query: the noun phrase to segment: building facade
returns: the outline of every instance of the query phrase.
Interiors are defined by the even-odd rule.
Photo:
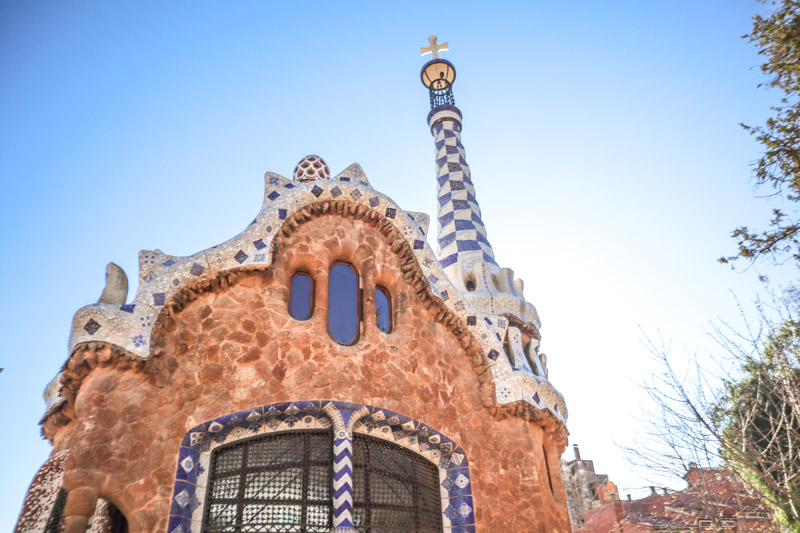
[[[561,460],[562,477],[564,481],[570,520],[573,531],[579,529],[584,526],[586,513],[592,510],[619,499],[618,490],[614,483],[610,481],[607,475],[595,473],[593,461],[582,459],[578,445],[573,443],[574,459],[569,461]]]
[[[690,463],[690,468],[684,478],[689,486],[683,491],[669,491],[665,489],[660,493],[652,486],[650,496],[637,500],[610,499],[601,494],[602,503],[585,513],[582,527],[574,529],[575,533],[647,533],[654,532],[687,533],[719,532],[742,533],[754,532],[767,533],[780,533],[772,519],[772,515],[762,499],[750,491],[728,470],[717,468],[700,468]]]
[[[78,310],[73,319],[67,360],[47,390],[41,434],[53,444],[53,454],[33,479],[15,531],[238,532],[568,532],[570,528],[559,459],[566,445],[566,405],[548,377],[545,355],[539,352],[540,322],[535,307],[524,299],[522,281],[497,264],[481,215],[461,139],[462,116],[453,99],[454,66],[437,55],[442,48],[432,36],[429,51],[434,57],[421,71],[432,102],[427,124],[435,143],[438,254],[427,244],[428,215],[406,211],[375,189],[356,163],[333,176],[323,159],[312,155],[299,162],[291,179],[268,171],[262,208],[247,229],[226,242],[184,258],[155,251],[139,252],[138,292],[129,300],[126,274],[112,263],[101,300]]]

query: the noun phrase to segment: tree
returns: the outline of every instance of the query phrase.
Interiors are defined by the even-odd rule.
[[[770,332],[761,358],[744,361],[741,380],[726,382],[725,392],[718,407],[716,424],[722,428],[722,455],[737,472],[767,498],[774,509],[779,523],[791,531],[800,531],[800,321],[787,320]]]
[[[773,508],[776,519],[787,532],[800,533],[800,319],[783,317],[777,324],[769,322],[762,312],[758,328],[746,327],[744,334],[725,324],[715,329],[714,336],[723,349],[724,357],[715,359],[719,364],[712,368],[695,357],[687,372],[678,372],[667,347],[650,342],[651,349],[662,365],[662,372],[654,376],[647,389],[656,407],[645,423],[645,441],[628,449],[637,464],[646,465],[661,474],[681,475],[693,463],[715,467],[725,466],[731,470]],[[698,507],[722,525],[715,513],[720,497],[710,489],[697,491]]]
[[[760,69],[769,77],[769,81],[759,85],[778,89],[782,94],[780,104],[771,108],[773,114],[763,126],[742,125],[764,148],[763,156],[754,163],[753,170],[756,188],[769,190],[769,196],[777,196],[793,202],[800,202],[800,0],[782,0],[772,4],[777,7],[767,16],[755,16],[752,32],[743,36],[759,48],[759,54],[766,58]],[[736,228],[731,235],[737,241],[738,251],[735,255],[720,258],[720,262],[726,263],[739,259],[755,260],[766,256],[777,262],[791,257],[800,265],[800,219],[797,212],[789,215],[776,207],[767,230],[753,232],[746,226]]]

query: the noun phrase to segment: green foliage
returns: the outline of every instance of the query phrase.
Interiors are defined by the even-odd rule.
[[[744,361],[740,378],[728,381],[716,417],[722,428],[722,454],[732,468],[764,496],[773,509],[777,520],[786,531],[800,533],[800,321],[788,320],[768,334],[761,357]]]
[[[782,0],[772,4],[776,7],[767,17],[755,16],[752,33],[742,36],[759,47],[759,53],[766,58],[760,69],[770,78],[764,85],[781,91],[783,95],[778,106],[771,107],[773,114],[763,126],[755,127],[742,124],[743,128],[753,135],[764,149],[762,157],[755,162],[753,172],[757,188],[764,187],[771,189],[770,195],[783,197],[792,202],[800,202],[800,0]],[[800,264],[800,223],[796,212],[791,216],[775,208],[768,229],[761,231],[753,231],[744,226],[736,228],[731,234],[738,244],[738,254],[719,259],[724,263],[738,259],[754,260],[766,256],[776,260],[791,257]]]

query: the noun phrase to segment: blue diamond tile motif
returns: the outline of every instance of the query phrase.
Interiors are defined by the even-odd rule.
[[[266,247],[266,245],[261,238],[253,242],[254,247],[258,250],[260,250]]]
[[[341,189],[337,186],[331,190],[331,195],[335,198],[341,195],[342,193]]]
[[[125,304],[127,305],[122,305],[120,308],[121,311],[129,313],[133,313],[133,312],[135,308],[135,304]]]
[[[84,325],[84,330],[91,335],[94,335],[101,327],[102,326],[93,319],[91,319]]]
[[[424,242],[421,240],[415,240],[414,243],[413,248],[416,249],[423,249],[424,247]]]
[[[387,208],[385,214],[386,217],[391,218],[395,218],[396,214],[396,209],[394,208]]]
[[[533,399],[536,404],[539,404],[540,402],[540,398],[538,394],[538,392],[537,392],[533,394]]]
[[[468,316],[467,319],[467,324],[470,325],[476,325],[476,316]]]
[[[205,269],[203,266],[197,263],[193,263],[192,267],[190,269],[190,273],[193,275],[198,276],[202,274]]]
[[[163,263],[163,266],[167,266],[168,267],[173,265],[177,263],[173,259],[169,259]]]
[[[272,191],[267,197],[272,201],[273,201],[281,195],[275,191]]]
[[[379,200],[378,197],[371,197],[369,200],[369,205],[374,208],[375,207],[379,204]]]
[[[295,185],[291,183],[288,183],[283,186],[287,189],[292,189],[296,186]]]
[[[241,264],[249,257],[246,253],[241,250],[240,249],[234,257],[235,260],[240,264]]]
[[[279,216],[279,219],[283,220],[286,218],[287,214],[287,210],[285,209],[279,209],[278,212]]]
[[[163,306],[165,302],[165,293],[153,293],[153,297],[154,305],[159,306]]]
[[[312,188],[311,192],[317,197],[318,197],[324,192],[322,188],[317,185],[316,185]]]
[[[458,512],[452,505],[448,505],[446,509],[444,511],[445,516],[446,516],[452,521],[458,516]]]
[[[499,352],[497,350],[493,349],[491,349],[488,354],[488,358],[494,361],[496,361],[499,356]]]

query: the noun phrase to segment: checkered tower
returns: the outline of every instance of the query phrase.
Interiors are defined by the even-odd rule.
[[[456,286],[462,288],[465,296],[484,313],[497,316],[508,314],[539,329],[540,323],[535,308],[523,298],[523,281],[514,278],[512,269],[498,267],[482,218],[464,148],[461,141],[462,113],[455,105],[452,87],[456,74],[453,64],[439,57],[439,51],[448,49],[446,43],[438,45],[436,36],[430,36],[430,47],[421,48],[422,54],[432,53],[434,58],[422,67],[421,80],[430,93],[431,111],[426,118],[435,142],[438,209],[438,254],[441,265]]]

